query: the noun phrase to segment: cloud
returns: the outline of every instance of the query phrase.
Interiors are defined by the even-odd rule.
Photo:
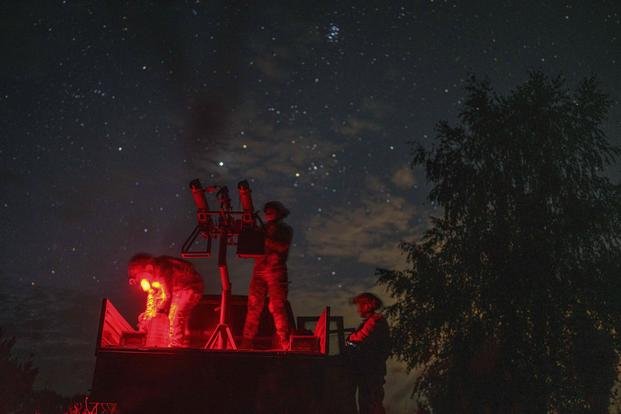
[[[338,129],[339,133],[347,137],[356,137],[366,133],[376,133],[382,129],[380,124],[375,121],[363,118],[357,117],[351,117],[344,121]]]
[[[274,176],[290,178],[291,182],[298,181],[304,182],[315,181],[322,182],[330,177],[339,162],[330,155],[342,150],[345,144],[321,136],[311,127],[292,128],[279,123],[279,119],[285,116],[279,108],[272,108],[266,116],[264,108],[259,108],[256,102],[248,99],[235,115],[223,138],[216,147],[203,151],[198,155],[196,165],[200,165],[204,175],[216,178],[245,177],[264,181],[268,178]]]
[[[283,69],[282,64],[276,61],[275,57],[271,56],[261,56],[257,57],[253,64],[257,66],[255,67],[264,75],[269,78],[273,80],[278,80],[284,77],[286,73]]]
[[[394,112],[392,105],[384,101],[372,96],[366,96],[362,102],[362,108],[364,111],[377,118],[383,118]]]
[[[370,197],[361,200],[359,207],[351,208],[344,207],[337,208],[324,217],[312,219],[306,234],[310,249],[312,254],[353,258],[362,263],[391,268],[404,266],[405,258],[398,246],[400,240],[410,240],[420,233],[420,228],[415,219],[422,214],[410,203],[401,197],[393,197],[389,199],[375,199]]]
[[[408,166],[402,166],[394,171],[393,175],[391,179],[392,183],[397,187],[404,190],[408,190],[412,188],[416,184],[416,180],[411,168]]]

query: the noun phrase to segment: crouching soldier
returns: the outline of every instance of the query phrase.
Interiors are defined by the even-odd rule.
[[[390,353],[390,340],[389,327],[383,315],[377,311],[382,307],[382,301],[375,295],[366,292],[358,295],[351,300],[357,306],[357,310],[363,321],[355,331],[347,337],[347,350],[350,357],[354,379],[354,383],[358,390],[358,405],[360,414],[381,414],[385,413],[383,402],[384,393],[383,386],[385,382],[386,368],[386,361]]]
[[[140,253],[131,258],[128,265],[128,276],[130,285],[138,285],[148,294],[146,311],[139,316],[139,328],[144,329],[149,320],[160,314],[165,314],[168,318],[168,336],[167,347],[188,347],[188,341],[185,333],[189,317],[192,310],[198,303],[202,297],[204,288],[201,276],[194,268],[192,264],[184,260],[168,256],[154,257],[145,253]]]

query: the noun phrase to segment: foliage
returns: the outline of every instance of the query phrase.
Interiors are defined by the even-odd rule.
[[[402,271],[379,269],[380,283],[385,284],[397,302],[387,310],[394,325],[395,353],[412,368],[422,369],[414,392],[436,412],[607,412],[612,386],[616,377],[621,324],[621,245],[621,190],[605,176],[604,169],[614,162],[620,150],[609,143],[601,126],[612,103],[592,79],[584,79],[575,90],[569,90],[561,77],[551,79],[540,72],[532,72],[528,80],[504,97],[495,93],[488,82],[471,77],[458,127],[441,121],[437,127],[437,145],[430,149],[416,145],[413,166],[422,165],[432,186],[429,199],[444,209],[419,241],[401,244],[408,257],[408,268]]]
[[[8,338],[4,338],[0,328],[0,413],[19,413],[24,411],[31,396],[33,384],[38,371],[33,367],[31,358],[21,363],[12,354],[15,341],[14,337]]]
[[[31,405],[31,409],[28,410],[29,413],[42,414],[65,414],[65,407],[69,405],[70,399],[62,396],[52,390],[44,389],[42,390],[37,390],[32,393]]]
[[[110,403],[89,402],[89,398],[86,396],[79,397],[74,397],[72,402],[64,413],[65,414],[116,414],[120,413],[116,404]]]
[[[4,338],[0,328],[0,413],[29,414],[62,414],[70,400],[49,389],[34,390],[33,387],[38,371],[32,364],[32,355],[24,361],[19,361],[13,354],[13,348],[16,341],[15,337]]]

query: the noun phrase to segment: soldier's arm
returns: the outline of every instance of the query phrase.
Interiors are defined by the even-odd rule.
[[[160,285],[161,292],[163,293],[163,297],[159,304],[158,309],[159,312],[168,312],[169,310],[172,299],[172,294],[173,286],[175,283],[175,275],[177,267],[184,267],[181,265],[185,262],[174,257],[164,256],[160,256],[156,268],[157,280]]]
[[[145,312],[144,312],[138,315],[138,331],[143,332],[145,332],[147,329],[147,324],[148,320],[145,314],[147,313]]]
[[[162,295],[158,298],[157,309],[158,312],[167,312],[169,308],[172,298],[172,292],[170,287],[166,281],[161,280],[154,282],[159,284],[158,290],[159,289]]]
[[[348,339],[350,342],[359,343],[363,342],[369,338],[373,333],[375,331],[377,322],[377,318],[373,317],[369,317],[361,327],[353,333],[349,335]]]
[[[287,226],[269,226],[267,229],[265,243],[267,250],[276,251],[274,252],[282,253],[286,252],[289,247],[291,243],[293,234],[291,228]]]

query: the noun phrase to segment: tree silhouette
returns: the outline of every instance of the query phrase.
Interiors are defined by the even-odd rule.
[[[419,241],[401,244],[408,257],[408,267],[402,271],[379,269],[380,281],[397,301],[387,312],[394,325],[395,353],[411,368],[421,369],[414,393],[436,413],[475,412],[607,412],[617,368],[621,321],[621,246],[621,191],[603,172],[614,161],[620,150],[609,143],[601,126],[612,103],[592,79],[586,79],[570,91],[561,77],[551,78],[534,71],[525,82],[503,97],[495,93],[488,82],[471,77],[458,127],[441,121],[437,127],[437,144],[431,149],[415,146],[413,166],[422,165],[432,186],[428,199],[443,209]]]
[[[19,413],[26,412],[31,401],[32,387],[38,371],[33,367],[31,359],[29,359],[24,362],[19,362],[12,354],[13,347],[15,343],[15,337],[4,338],[0,328],[0,413]]]
[[[22,414],[61,414],[65,412],[65,407],[69,405],[71,399],[60,395],[56,392],[48,389],[34,390],[33,385],[38,373],[32,362],[32,355],[24,361],[19,361],[13,354],[13,348],[16,341],[15,337],[7,338],[3,337],[2,329],[0,327],[0,413]],[[83,398],[83,396],[75,396],[72,400],[77,401]]]

